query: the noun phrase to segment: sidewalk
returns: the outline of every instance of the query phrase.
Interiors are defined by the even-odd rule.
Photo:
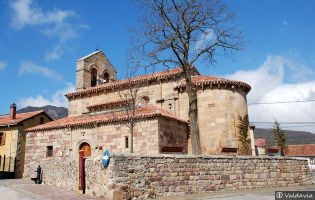
[[[53,186],[42,184],[34,184],[34,182],[22,179],[4,179],[0,180],[0,185],[11,188],[20,193],[22,193],[28,196],[30,196],[34,199],[49,200],[100,200],[101,198],[94,197],[86,195],[81,195],[75,192],[71,191],[64,190],[64,189]]]

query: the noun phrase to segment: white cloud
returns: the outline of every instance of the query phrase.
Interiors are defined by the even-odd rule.
[[[252,121],[273,121],[274,118],[281,122],[307,122],[314,121],[315,117],[315,104],[311,102],[307,103],[292,103],[280,104],[254,105],[249,107],[250,111],[252,115]],[[294,100],[301,101],[306,100],[315,99],[315,80],[313,81],[304,83],[288,84],[284,84],[273,89],[263,95],[260,102],[269,102],[290,101]],[[315,133],[315,127],[312,127],[313,132]]]
[[[65,96],[64,95],[70,92],[76,91],[75,90],[75,86],[71,83],[67,83],[67,87],[63,88],[64,89],[59,90],[54,93],[49,97],[45,97],[41,94],[34,96],[23,98],[18,101],[19,107],[23,108],[24,107],[31,106],[35,106],[33,105],[40,107],[40,106],[51,105],[58,106],[67,107],[67,100]]]
[[[72,11],[68,11],[55,9],[54,11],[49,11],[45,12],[39,7],[35,7],[33,4],[32,0],[16,0],[11,3],[11,5],[13,12],[12,26],[16,29],[21,29],[27,26],[34,26],[47,25],[51,24],[56,26],[65,23],[66,19],[75,15],[76,14]]]
[[[29,62],[22,62],[19,69],[18,73],[19,75],[30,74],[39,74],[45,76],[45,77],[57,80],[62,80],[63,78],[61,75],[54,71],[46,67],[39,66],[33,63],[28,61]]]
[[[284,74],[284,64],[285,60],[281,57],[276,57],[268,56],[266,60],[262,65],[262,66],[254,70],[248,71],[238,71],[232,75],[228,75],[227,78],[229,78],[237,80],[241,80],[251,85],[252,89],[248,96],[249,101],[252,102],[257,102],[261,99],[264,94],[273,89],[281,85],[283,80]]]
[[[49,37],[57,37],[59,38],[61,42],[65,42],[65,41],[77,38],[78,36],[77,30],[73,27],[73,25],[67,23],[64,23],[60,24],[56,24],[54,27],[48,28],[42,31],[43,34]]]
[[[59,59],[61,53],[66,46],[66,42],[70,40],[76,39],[79,35],[80,30],[89,28],[88,25],[75,23],[70,20],[78,17],[74,11],[66,10],[56,9],[45,11],[31,0],[16,0],[11,2],[12,16],[12,22],[11,24],[14,29],[20,30],[26,27],[40,27],[39,31],[46,36],[52,38],[57,38],[58,40],[57,44],[52,50],[48,51],[46,56],[47,60],[52,60]],[[57,55],[57,50],[59,50]]]
[[[199,38],[196,42],[195,47],[196,50],[201,50],[208,46],[209,46],[209,44],[213,43],[215,38],[215,33],[212,29],[208,28],[210,29],[205,30],[203,34],[201,34]]]
[[[2,70],[7,67],[7,63],[2,61],[0,61],[0,70]]]
[[[280,31],[285,34],[286,33],[290,30],[290,25],[288,21],[286,20],[282,20],[280,27]]]
[[[239,71],[233,74],[227,76],[227,78],[244,81],[251,85],[252,89],[248,95],[248,103],[267,102],[299,101],[315,99],[315,78],[311,79],[305,75],[309,75],[313,74],[312,70],[285,57],[279,56],[268,56],[265,62],[258,68],[254,70],[244,71]],[[307,103],[297,103],[275,104],[269,104],[249,105],[249,113],[250,121],[259,122],[272,122],[275,118],[280,122],[307,122],[314,121],[315,117],[315,102],[309,102]],[[283,125],[283,128],[288,127],[287,129],[302,130],[310,131],[315,133],[315,126],[296,127],[299,125]],[[289,84],[287,80],[292,80]]]
[[[45,60],[49,61],[54,60],[58,60],[61,56],[64,51],[63,48],[63,46],[59,44],[57,45],[51,50],[47,51],[45,56]]]

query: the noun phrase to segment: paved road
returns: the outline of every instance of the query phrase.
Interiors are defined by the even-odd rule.
[[[159,199],[161,200],[274,200],[275,198],[274,193],[275,195],[275,191],[315,191],[315,185],[309,185],[311,186],[293,187],[283,187],[265,188],[249,190],[231,191],[224,191],[209,193],[199,194],[193,195],[189,195],[178,197],[167,197]]]
[[[33,200],[37,199],[44,200],[96,200],[100,198],[85,195],[81,195],[77,193],[72,191],[68,191],[64,189],[55,187],[43,184],[39,185],[36,185],[28,180],[18,179],[12,179],[2,180],[0,178],[0,199],[11,200],[28,200],[32,199]]]
[[[13,200],[30,200],[39,199],[34,197],[28,194],[24,193],[23,192],[14,190],[9,187],[0,184],[0,199]]]
[[[0,199],[9,200],[38,200],[36,199],[45,200],[88,200],[96,200],[101,198],[92,197],[85,195],[80,195],[76,193],[52,186],[42,184],[38,185],[26,180],[0,180]],[[208,193],[201,194],[189,195],[178,197],[172,197],[162,198],[159,200],[254,200],[273,200],[275,199],[274,195],[275,191],[315,191],[315,185],[311,185],[309,186],[298,187],[272,188],[265,188],[252,190],[230,191],[223,191]]]
[[[273,191],[272,193],[265,193],[257,194],[253,193],[245,194],[237,194],[213,196],[207,196],[199,198],[195,198],[195,200],[273,200],[275,199]]]
[[[214,195],[210,194],[198,195],[189,195],[182,197],[177,197],[163,198],[159,200],[273,200],[275,199],[274,194],[275,193],[256,194],[254,193],[243,194],[233,193],[235,194],[230,194]]]
[[[275,193],[273,189],[270,189],[270,191],[265,191],[265,189],[261,192],[254,191],[246,194],[239,194],[235,196],[226,196],[222,195],[221,197],[206,197],[198,199],[199,200],[274,200],[275,198]],[[297,189],[299,190],[294,189],[294,190],[299,191],[315,191],[315,187],[313,185],[313,189],[310,188],[306,189],[307,188],[301,189]],[[291,190],[294,188],[288,189],[282,188],[282,191]],[[312,199],[314,199],[313,197]]]

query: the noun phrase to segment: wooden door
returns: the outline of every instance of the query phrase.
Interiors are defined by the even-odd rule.
[[[87,143],[82,143],[80,146],[80,150],[83,150],[84,152],[84,157],[88,157],[91,156],[91,148],[89,144]]]

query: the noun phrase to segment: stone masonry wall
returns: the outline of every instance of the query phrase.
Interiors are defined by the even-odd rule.
[[[75,191],[79,192],[79,180],[78,162],[74,160],[66,159],[55,159],[53,160],[46,160],[41,163],[42,171],[43,169],[43,183],[45,184],[52,185],[69,190]],[[107,186],[110,185],[111,178],[108,178],[107,174],[108,170],[105,170],[102,166],[100,160],[88,159],[85,160],[86,190],[86,194],[93,196],[104,197],[108,196],[108,190]]]
[[[78,115],[89,112],[87,108],[89,106],[113,101],[117,100],[121,100],[120,94],[129,93],[128,89],[118,89],[114,91],[101,92],[96,94],[92,94],[88,97],[80,98],[74,98],[69,100],[68,105],[69,112],[69,116]],[[173,93],[176,82],[166,81],[162,83],[156,82],[151,84],[143,85],[143,87],[139,87],[138,96],[149,96],[149,102],[157,106],[161,106],[163,108],[172,112],[174,112],[175,107],[173,105],[171,110],[167,107],[169,103],[173,103],[172,97],[170,93],[174,94]],[[161,101],[163,98],[163,103],[157,103],[157,101]]]
[[[85,142],[89,144],[91,148],[91,156],[93,159],[102,155],[104,149],[108,149],[114,153],[122,153],[129,152],[131,149],[125,147],[125,138],[130,136],[130,129],[123,123],[109,123],[101,125],[95,127],[90,125],[78,127],[34,132],[27,133],[26,138],[26,147],[24,171],[24,177],[30,176],[36,167],[43,162],[50,162],[50,160],[63,159],[78,160],[79,154],[79,148],[82,143]],[[149,154],[159,154],[159,147],[158,136],[159,132],[158,119],[156,118],[138,121],[134,129],[134,152],[137,153],[145,152]],[[53,157],[47,157],[47,146],[53,146]],[[129,145],[130,143],[130,138],[129,139]]]
[[[198,157],[181,155],[162,155],[154,156],[122,154],[113,154],[107,169],[102,168],[100,160],[86,160],[86,193],[88,194],[111,199],[143,199],[203,192],[223,190],[234,190],[281,186],[290,186],[307,185],[311,184],[312,177],[306,160],[297,160],[289,158],[261,157],[203,156]],[[77,190],[77,165],[75,161],[57,160],[55,162],[43,163],[44,183],[54,185],[68,189]]]
[[[116,156],[112,164],[112,171],[114,179],[113,184],[113,188],[120,190],[124,196],[139,199],[144,199],[163,196],[182,195],[186,194],[206,191],[229,190],[247,189],[277,186],[289,186],[306,185],[311,184],[311,175],[306,161],[286,158],[279,158],[241,157],[201,157],[179,156],[156,156],[158,157],[138,156],[129,157],[123,156]]]
[[[69,190],[77,191],[78,189],[78,164],[75,160],[66,159],[54,158],[56,159],[44,160],[40,163],[43,173],[43,183],[46,184],[52,185]]]
[[[187,153],[188,149],[188,135],[189,129],[187,124],[181,122],[169,120],[164,118],[159,118],[159,153],[162,152],[162,148],[165,147],[181,147],[182,149],[182,153]]]
[[[239,122],[238,120],[238,116],[243,116],[248,113],[247,108],[246,95],[242,92],[226,89],[214,89],[206,88],[203,90],[198,90],[198,117],[200,136],[202,154],[208,155],[221,154],[222,147],[229,147],[238,148],[238,138],[237,134],[238,130],[237,126]],[[183,92],[179,94],[180,116],[181,118],[188,119],[187,115],[189,106],[188,103],[188,94]]]

